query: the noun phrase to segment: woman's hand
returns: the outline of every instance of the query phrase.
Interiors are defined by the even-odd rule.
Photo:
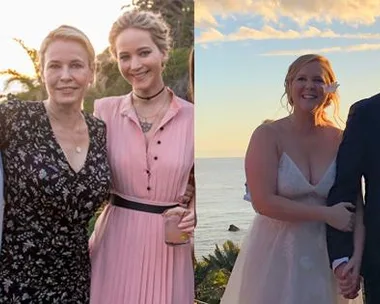
[[[178,227],[181,231],[186,232],[192,234],[194,231],[196,220],[195,213],[193,209],[185,209],[182,217],[178,225]]]
[[[360,279],[361,279],[360,275],[361,259],[354,256],[347,263],[343,263],[335,269],[335,275],[339,286],[340,292],[345,298],[349,299],[353,299],[357,297],[360,289]]]
[[[326,217],[326,223],[331,226],[338,230],[346,232],[353,231],[355,224],[355,213],[349,210],[352,209],[354,211],[355,207],[352,203],[346,202],[342,202],[330,207],[328,207]]]

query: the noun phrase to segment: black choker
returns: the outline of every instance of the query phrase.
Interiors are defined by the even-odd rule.
[[[157,93],[153,95],[146,97],[141,96],[137,95],[134,91],[133,93],[135,96],[139,98],[144,100],[148,100],[152,99],[156,97],[164,91],[165,87],[164,85],[163,88]]]

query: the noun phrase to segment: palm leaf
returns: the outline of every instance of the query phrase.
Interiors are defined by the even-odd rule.
[[[35,79],[27,75],[23,74],[11,69],[9,69],[4,71],[0,71],[0,75],[5,75],[10,76],[5,80],[4,85],[4,90],[8,89],[11,84],[15,82],[19,82],[24,88],[28,90],[32,90],[36,88],[36,83]]]
[[[38,52],[36,49],[26,46],[22,39],[14,38],[12,39],[17,42],[25,51],[28,55],[33,65],[34,69],[35,75],[39,84],[42,84],[40,67],[39,64]]]

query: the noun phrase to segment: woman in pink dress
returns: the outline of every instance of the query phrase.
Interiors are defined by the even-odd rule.
[[[159,15],[149,12],[133,10],[125,13],[114,23],[109,35],[110,51],[117,61],[120,73],[132,85],[132,91],[128,95],[103,98],[95,101],[95,115],[105,121],[107,128],[107,140],[108,156],[112,173],[111,203],[107,206],[97,221],[90,243],[92,265],[91,304],[192,304],[194,300],[194,279],[190,242],[176,247],[165,244],[163,212],[176,205],[180,197],[184,195],[194,161],[194,111],[193,104],[178,97],[164,84],[162,75],[168,56],[170,43],[169,28]],[[184,232],[193,232],[195,219],[194,201],[193,197],[178,227]]]

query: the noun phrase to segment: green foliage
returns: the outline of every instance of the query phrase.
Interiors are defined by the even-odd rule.
[[[8,70],[4,70],[0,71],[0,75],[8,76],[8,78],[5,82],[4,85],[5,89],[8,89],[11,84],[18,81],[25,89],[32,89],[37,86],[35,78],[22,74],[17,71],[13,69],[6,69]]]
[[[208,255],[208,257],[203,257],[206,262],[210,265],[211,269],[223,269],[231,273],[232,270],[239,252],[239,248],[230,240],[228,240],[221,246],[223,246],[223,250],[220,249],[218,245],[216,245],[216,248],[214,252],[214,255]]]
[[[240,250],[239,247],[230,240],[228,240],[222,245],[222,249],[216,244],[213,254],[210,254],[206,257],[202,257],[200,261],[195,260],[194,267],[195,289],[195,293],[196,303],[217,304],[219,303],[229,279],[235,262]],[[91,236],[95,223],[105,206],[103,203],[103,206],[97,211],[95,215],[90,221],[88,231],[88,235]]]
[[[172,88],[175,93],[180,97],[185,99],[189,99],[188,96],[188,83],[189,79],[188,68],[188,59],[190,52],[190,48],[180,48],[176,49],[172,49],[168,62],[164,71],[164,81],[168,86]]]
[[[34,68],[34,76],[29,76],[19,72],[13,69],[8,69],[0,71],[0,75],[6,76],[8,77],[3,85],[5,90],[9,88],[11,84],[15,83],[19,83],[22,87],[22,91],[15,95],[22,100],[40,100],[46,97],[46,92],[42,82],[38,59],[38,53],[36,49],[26,46],[24,42],[20,39],[14,38],[13,40],[19,44],[25,51],[32,63]]]
[[[41,75],[41,71],[38,58],[38,52],[36,49],[28,47],[23,41],[23,40],[16,38],[13,39],[24,49],[24,50],[28,55],[33,65],[34,69],[35,76],[35,80],[40,87],[43,87]]]
[[[216,304],[220,303],[220,300],[224,292],[226,285],[228,281],[228,276],[222,269],[217,271],[213,271],[207,274],[202,282],[197,286],[196,291],[196,299],[209,304]]]
[[[174,47],[171,52],[169,59],[164,72],[164,82],[179,96],[188,100],[188,58],[190,49],[193,45],[194,4],[194,0],[138,0],[132,2],[136,7],[161,13],[163,17],[171,27]],[[97,67],[96,80],[93,86],[89,90],[84,102],[84,110],[93,113],[93,100],[107,96],[117,96],[126,94],[131,90],[131,86],[123,78],[120,74],[117,64],[106,48],[102,53],[97,56]],[[38,60],[38,51],[25,45],[23,41],[15,38],[14,40],[24,49],[33,64],[35,72],[32,77],[23,74],[11,69],[0,71],[0,75],[7,75],[6,85],[17,82],[21,85],[23,90],[15,95],[22,100],[41,100],[46,98],[47,96],[44,86],[41,80],[41,73]]]
[[[97,69],[95,85],[88,91],[84,104],[84,110],[88,112],[92,113],[94,100],[106,96],[116,96],[123,95],[131,91],[131,86],[121,75],[118,69],[117,63],[111,56],[107,48],[105,51],[97,56]],[[169,86],[180,98],[188,99],[188,60],[190,49],[188,48],[180,48],[178,49],[173,49],[170,54],[169,59],[165,68],[163,77],[165,84]]]
[[[93,112],[93,103],[95,99],[107,96],[117,96],[127,94],[131,89],[131,85],[121,76],[116,62],[111,56],[107,49],[97,56],[97,71],[95,84],[89,89],[84,102],[84,110],[91,113]],[[177,95],[187,100],[188,76],[188,64],[189,48],[180,48],[172,50],[164,72],[164,80],[167,85],[172,88]],[[5,71],[0,71],[0,75],[9,75],[8,82],[12,82],[17,81],[23,85],[24,90],[15,94],[20,100],[41,100],[47,97],[47,95],[43,85],[38,82],[37,76],[31,77],[22,74],[10,69]]]
[[[217,244],[213,254],[209,254],[208,257],[203,257],[201,261],[196,261],[194,270],[195,272],[195,289],[196,299],[209,304],[219,303],[223,294],[240,249],[232,241],[228,240],[222,245],[223,250],[221,250]]]
[[[217,304],[219,303],[229,279],[235,262],[240,250],[238,246],[228,239],[222,246],[221,250],[217,244],[213,254],[209,254],[208,257],[202,257],[200,261],[195,260],[194,267],[195,289],[195,293],[196,303]],[[105,205],[103,205],[89,223],[88,235],[90,236],[94,228],[94,225],[98,217],[103,210]]]
[[[103,211],[107,203],[107,201],[105,201],[102,205],[96,212],[94,216],[90,219],[88,227],[88,236],[90,237],[94,229],[94,228],[96,221],[100,215]]]
[[[143,10],[148,10],[161,13],[162,16],[169,25],[171,29],[171,33],[173,38],[174,48],[183,48],[181,47],[189,48],[193,46],[194,36],[194,0],[133,0],[133,5]]]

